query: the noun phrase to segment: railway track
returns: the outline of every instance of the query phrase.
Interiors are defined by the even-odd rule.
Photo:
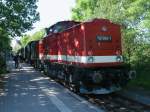
[[[124,97],[120,95],[115,93],[107,95],[101,95],[85,94],[87,95],[83,94],[79,94],[74,92],[72,88],[71,88],[63,82],[62,82],[58,80],[57,81],[57,82],[64,86],[76,94],[78,94],[78,95],[86,100],[91,103],[103,109],[104,111],[109,112],[150,112],[150,107],[147,106],[139,103],[140,102],[136,102],[130,99]]]
[[[68,85],[64,82],[57,79],[55,81],[59,83],[60,84],[74,93],[80,96],[80,97],[102,109],[107,112],[150,112],[150,107],[149,107],[138,102],[134,101],[130,99],[120,95],[121,94],[114,93],[106,95],[102,95],[86,94],[82,94],[74,92],[73,88],[70,88],[69,85]]]
[[[148,107],[139,103],[126,98],[121,96],[117,94],[111,94],[107,95],[80,95],[84,98],[90,102],[100,107],[106,111],[107,112],[150,112],[150,107]]]

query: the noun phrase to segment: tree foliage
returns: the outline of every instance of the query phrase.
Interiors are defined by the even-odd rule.
[[[150,1],[144,0],[100,0],[78,0],[76,1],[76,5],[72,10],[72,18],[75,20],[82,20],[82,21],[94,18],[104,18],[109,19],[114,22],[116,22],[122,25],[122,32],[124,47],[125,54],[127,54],[127,59],[128,57],[133,55],[135,50],[140,46],[146,45],[149,44],[150,40]]]
[[[24,32],[26,32],[26,31],[31,29],[32,28],[32,24],[38,20],[39,20],[39,13],[35,10],[37,9],[37,5],[36,4],[37,0],[0,0],[0,26],[1,28],[6,30],[9,35],[16,36],[20,35]]]
[[[127,63],[131,63],[131,64],[136,70],[141,69],[145,72],[142,72],[146,74],[145,69],[150,68],[150,41],[150,1],[148,0],[76,0],[76,5],[72,10],[72,19],[80,21],[84,21],[89,19],[98,18],[103,18],[110,19],[110,20],[119,24],[122,26],[122,32],[123,48],[124,54],[127,60]]]
[[[39,13],[35,10],[37,9],[37,5],[36,4],[37,0],[0,0],[0,33],[0,46],[1,44],[0,52],[4,51],[10,47],[10,39],[15,36],[19,36],[23,33],[32,28],[32,24],[38,20],[39,20]]]
[[[5,67],[6,69],[5,56],[5,52],[9,50],[11,50],[11,48],[9,44],[10,44],[10,38],[8,38],[8,34],[7,34],[5,30],[4,32],[4,30],[0,28],[0,66],[1,70],[0,68],[0,74],[5,72],[6,71]]]
[[[45,33],[46,35],[45,29],[41,29],[41,30],[34,33],[31,37],[30,41],[39,40],[44,37]]]
[[[39,13],[35,10],[37,9],[37,5],[36,4],[37,0],[0,0],[0,32],[0,36],[1,42],[0,40],[0,45],[2,45],[1,49],[3,50],[7,49],[8,46],[10,46],[10,37],[16,36],[20,36],[23,33],[32,28],[32,24],[38,20],[39,20]]]
[[[92,18],[94,14],[95,8],[97,5],[96,5],[99,0],[76,0],[76,7],[72,9],[73,14],[72,12],[72,18],[76,20],[84,20],[91,19]]]
[[[44,29],[40,29],[42,30],[36,32],[32,35],[25,35],[21,38],[20,43],[21,41],[21,46],[24,47],[30,42],[32,41],[39,40],[44,37],[44,36],[46,33]]]
[[[20,42],[22,47],[24,47],[29,43],[30,39],[30,35],[24,35],[23,37],[22,35]]]
[[[0,43],[1,47],[0,48],[0,52],[4,52],[6,49],[10,49],[10,44],[9,46],[10,42],[10,37],[9,39],[7,32],[6,34],[6,30],[5,32],[4,30],[0,28]]]
[[[39,20],[39,13],[35,10],[37,9],[37,5],[36,4],[37,0],[0,0],[0,47],[0,67],[1,69],[3,64],[4,66],[4,58],[5,58],[4,54],[5,54],[7,50],[11,49],[10,46],[10,40],[15,36],[19,36],[23,33],[31,29],[32,28],[32,24],[38,20]]]

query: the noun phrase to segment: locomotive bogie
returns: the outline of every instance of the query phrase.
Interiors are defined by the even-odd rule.
[[[50,64],[48,69],[49,71],[47,75],[48,75],[53,78],[58,79],[62,81],[63,81],[68,84],[69,83],[71,87],[73,86],[81,93],[92,94],[90,93],[99,94],[106,94],[120,90],[123,87],[127,84],[128,80],[128,76],[126,72],[125,70],[124,72],[124,68],[121,67],[117,68],[95,68],[91,69],[87,68],[81,68],[74,66],[70,66],[61,64],[52,64],[51,66]]]

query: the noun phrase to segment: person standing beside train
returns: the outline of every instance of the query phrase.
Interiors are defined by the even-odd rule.
[[[15,68],[18,68],[19,66],[19,55],[17,55],[19,54],[15,55],[13,60],[15,61]]]

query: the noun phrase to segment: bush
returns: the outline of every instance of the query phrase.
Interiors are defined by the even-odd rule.
[[[5,73],[6,73],[7,69],[6,71],[6,63],[4,59],[4,57],[3,59],[0,55],[0,74]]]
[[[149,56],[150,52],[150,44],[138,44],[138,47],[133,51],[131,56],[130,57],[130,61],[132,68],[136,70],[137,76],[137,78],[133,80],[129,83],[129,86],[139,87],[147,89],[150,89],[150,54]]]
[[[136,69],[137,75],[136,79],[130,81],[128,86],[131,87],[129,86],[134,87],[140,87],[144,89],[150,90],[150,68],[149,70],[150,67],[147,63],[147,67],[146,65],[144,66],[140,66]]]

